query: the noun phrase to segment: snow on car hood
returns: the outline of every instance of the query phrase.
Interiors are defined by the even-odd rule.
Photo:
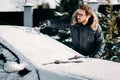
[[[80,55],[78,53],[64,45],[53,39],[46,35],[41,34],[43,33],[38,34],[31,31],[33,30],[29,28],[18,27],[17,25],[17,27],[5,26],[0,26],[0,37],[6,41],[10,44],[16,49],[23,54],[29,59],[37,64],[45,63],[49,61],[60,60],[64,60],[70,58],[68,57],[72,57],[76,54]],[[40,61],[37,61],[38,60]]]
[[[69,60],[67,59],[75,56],[73,55],[78,55],[84,57],[75,51],[68,47],[53,39],[46,35],[41,34],[43,33],[38,34],[31,28],[17,27],[19,26],[14,27],[8,26],[0,26],[0,42],[1,42],[8,47],[12,49],[13,53],[14,52],[13,48],[12,48],[8,45],[7,45],[8,43],[18,51],[21,53],[35,65],[38,67],[42,68],[55,72],[73,75],[77,77],[81,77],[81,76],[89,79],[100,80],[119,80],[120,78],[120,63],[118,63],[110,61],[98,59],[86,58],[81,58],[76,60],[82,61],[84,62],[76,63],[68,63],[54,64],[55,59],[56,60],[68,61],[72,61],[74,60]],[[44,65],[42,65],[46,63],[50,63],[51,64]]]

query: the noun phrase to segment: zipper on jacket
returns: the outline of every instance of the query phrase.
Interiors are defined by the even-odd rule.
[[[83,45],[84,43],[83,42],[84,38],[83,40],[84,36],[84,29],[82,29],[83,33],[82,31],[83,35],[82,33],[82,40],[81,47],[83,51]],[[82,28],[84,28],[83,26]]]
[[[77,28],[78,34],[78,51],[80,54],[80,48],[79,50],[80,46],[80,32],[79,28]]]

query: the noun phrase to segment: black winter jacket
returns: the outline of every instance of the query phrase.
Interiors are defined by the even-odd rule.
[[[81,54],[85,56],[88,56],[93,57],[97,54],[99,54],[101,56],[103,54],[104,50],[105,43],[104,36],[102,30],[100,26],[97,27],[99,28],[95,31],[92,30],[89,24],[85,26],[84,26],[81,24],[77,24],[73,26],[63,23],[63,20],[50,20],[49,23],[50,23],[49,26],[50,27],[59,29],[70,28],[72,41],[73,45],[73,49],[80,53]]]
[[[102,30],[100,26],[97,27],[99,28],[95,31],[93,31],[89,25],[84,26],[81,24],[77,24],[73,26],[72,25],[70,29],[71,31],[72,42],[75,50],[86,56],[90,56],[93,57],[97,54],[102,55],[102,54],[104,50],[105,43],[103,34]]]

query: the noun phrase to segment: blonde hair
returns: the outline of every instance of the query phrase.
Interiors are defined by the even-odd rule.
[[[99,22],[98,19],[97,14],[96,16],[95,12],[91,9],[92,8],[86,5],[83,5],[79,7],[80,9],[85,10],[86,14],[86,15],[90,15],[93,16],[93,21],[91,25],[91,27],[93,30],[97,30]],[[75,25],[77,23],[77,19],[78,9],[73,13],[71,20],[71,25]]]
[[[71,25],[75,25],[77,22],[77,12],[78,8],[73,14],[71,20]]]

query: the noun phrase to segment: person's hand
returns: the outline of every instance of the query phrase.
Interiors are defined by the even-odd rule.
[[[46,27],[50,26],[50,21],[48,20],[43,20],[39,22],[39,26],[37,26],[41,28],[39,29],[42,29]]]
[[[94,58],[101,58],[101,55],[99,54],[92,54],[90,55],[89,56],[89,57]]]
[[[97,54],[93,57],[96,58],[100,58],[102,57],[98,54]]]

